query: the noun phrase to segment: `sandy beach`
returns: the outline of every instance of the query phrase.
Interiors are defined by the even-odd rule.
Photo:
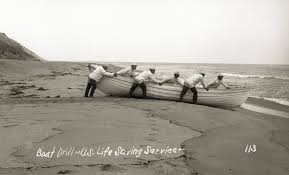
[[[86,63],[55,62],[37,61],[21,61],[1,59],[0,64],[0,155],[0,174],[14,174],[19,175],[28,174],[84,174],[162,174],[167,175],[182,174],[219,175],[230,174],[239,175],[250,174],[254,175],[273,174],[284,175],[289,174],[289,118],[259,113],[240,108],[229,110],[169,101],[110,97],[98,91],[94,98],[83,98],[88,72]],[[288,107],[274,103],[253,99],[249,99],[248,103],[281,111],[288,112]],[[114,71],[120,68],[109,66],[110,71]],[[251,151],[246,150],[247,146],[252,147]]]

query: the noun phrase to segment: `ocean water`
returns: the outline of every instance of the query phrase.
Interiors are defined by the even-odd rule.
[[[206,72],[205,80],[208,84],[208,82],[215,79],[218,73],[223,73],[224,77],[223,81],[229,85],[234,85],[251,88],[250,95],[251,97],[260,98],[267,100],[276,102],[285,105],[289,105],[289,65],[256,65],[234,64],[201,64],[179,63],[151,63],[153,64],[145,63],[138,63],[138,70],[146,70],[150,66],[156,67],[156,76],[164,77],[165,76],[172,76],[174,71],[179,71],[181,75],[180,76],[181,78],[185,78],[198,72],[201,70]],[[128,66],[130,63],[119,63],[116,65],[123,66]]]

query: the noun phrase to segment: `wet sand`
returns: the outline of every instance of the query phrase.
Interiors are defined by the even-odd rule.
[[[0,174],[156,174],[249,174],[289,174],[289,119],[275,116],[271,116],[238,108],[233,111],[202,106],[168,101],[106,97],[98,91],[95,98],[82,98],[86,82],[86,77],[88,73],[86,65],[81,63],[28,62],[0,60],[0,98],[0,122]],[[159,154],[148,154],[121,156],[81,156],[77,154],[66,156],[56,157],[58,150],[72,147],[79,150],[86,148],[100,149],[108,147],[115,150],[119,145],[128,150],[135,148],[146,150],[147,146],[162,149],[177,147],[183,149],[175,153]],[[37,152],[40,148],[44,151],[52,151],[55,146],[56,153],[51,158],[37,157]],[[256,145],[256,152],[245,152],[246,145]],[[110,66],[112,71],[118,68]]]

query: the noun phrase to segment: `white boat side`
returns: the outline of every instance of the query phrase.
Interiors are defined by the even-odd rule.
[[[211,89],[207,91],[201,88],[198,88],[198,104],[209,106],[232,109],[240,106],[248,99],[249,89],[245,88],[218,89]],[[96,87],[103,92],[109,95],[116,96],[127,96],[134,80],[130,78],[122,76],[112,78],[104,77],[102,81]],[[146,83],[147,87],[147,97],[155,99],[167,100],[178,101],[182,88],[181,86],[169,84],[164,84],[161,86],[150,82]],[[192,99],[193,95],[191,91],[188,90],[187,94],[184,97],[183,101],[185,102],[192,103]],[[138,87],[133,95],[138,97],[143,95],[140,87]]]

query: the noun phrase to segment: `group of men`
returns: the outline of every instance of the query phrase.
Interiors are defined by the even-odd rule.
[[[93,97],[94,92],[96,88],[97,82],[101,81],[103,76],[113,77],[117,77],[118,75],[129,76],[134,80],[131,88],[128,95],[130,98],[133,94],[133,93],[138,86],[140,86],[142,90],[143,98],[146,98],[146,82],[150,81],[157,84],[161,85],[165,83],[175,83],[183,87],[179,99],[180,102],[184,100],[182,99],[189,89],[193,92],[193,103],[197,103],[198,93],[196,86],[200,83],[204,89],[209,90],[209,88],[216,88],[222,85],[229,90],[230,87],[223,82],[223,74],[218,74],[217,78],[213,81],[206,85],[204,79],[205,75],[202,71],[189,77],[185,80],[180,78],[180,72],[174,72],[174,76],[161,80],[156,79],[154,75],[156,70],[153,66],[147,70],[140,73],[136,72],[137,65],[133,64],[130,66],[115,73],[111,73],[106,71],[108,67],[104,65],[100,66],[99,65],[89,64],[88,66],[91,71],[92,67],[94,70],[89,74],[87,86],[85,93],[85,97],[89,97],[87,96]]]

